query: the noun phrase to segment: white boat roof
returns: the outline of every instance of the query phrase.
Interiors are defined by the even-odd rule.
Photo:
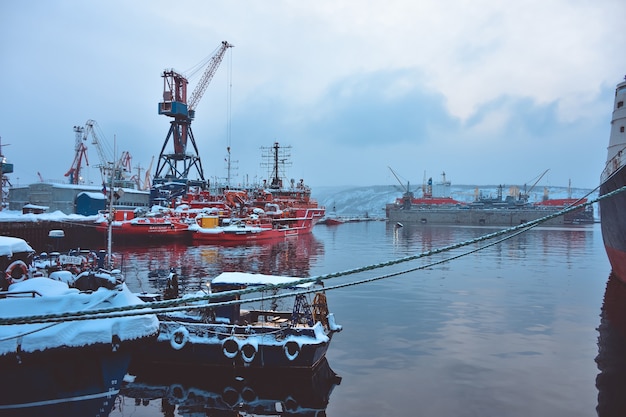
[[[223,284],[238,285],[277,285],[294,283],[302,280],[304,278],[298,277],[291,277],[259,274],[239,272],[224,272],[212,280],[210,284],[218,284],[225,285]],[[297,285],[305,287],[313,285],[313,283],[307,283]]]
[[[6,256],[11,257],[14,253],[27,252],[34,252],[31,246],[23,239],[14,237],[0,236],[0,256]]]

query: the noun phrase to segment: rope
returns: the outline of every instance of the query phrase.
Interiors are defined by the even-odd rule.
[[[535,220],[448,246],[397,259],[338,272],[306,278],[287,284],[275,284],[252,288],[182,298],[173,300],[144,303],[138,305],[81,312],[72,312],[34,316],[26,316],[10,318],[0,318],[0,325],[56,322],[61,321],[86,320],[172,312],[206,308],[210,302],[210,308],[291,297],[298,294],[316,293],[318,289],[299,290],[281,294],[267,295],[260,297],[211,303],[212,299],[216,298],[233,297],[242,295],[292,287],[304,284],[316,283],[323,285],[324,281],[332,279],[388,267],[447,252],[467,246],[483,242],[500,236],[511,235],[469,251],[425,265],[362,280],[326,287],[326,291],[380,280],[428,268],[472,254],[490,247],[516,236],[552,219],[593,204],[626,191],[626,185],[616,190],[584,203],[570,206],[556,212]],[[204,303],[195,305],[188,305],[188,303]]]

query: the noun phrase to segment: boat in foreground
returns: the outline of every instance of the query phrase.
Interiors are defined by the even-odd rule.
[[[256,368],[313,368],[323,360],[334,333],[341,331],[342,327],[335,323],[334,315],[329,312],[323,288],[312,294],[314,283],[300,284],[301,278],[234,272],[225,272],[210,281],[210,292],[218,294],[208,303],[189,302],[189,309],[182,312],[159,314],[160,332],[156,343],[140,355],[142,362],[155,364],[194,364],[198,366],[218,366]],[[252,287],[264,288],[271,294],[263,294],[263,301],[255,300],[247,301],[253,308],[241,309],[241,291]],[[279,286],[288,292],[285,298],[276,298]],[[210,293],[201,292],[190,296],[198,298]],[[170,276],[169,280],[176,280],[176,276]]]
[[[142,303],[111,270],[86,272],[71,280],[75,286],[71,289],[68,283],[48,277],[30,277],[30,259],[34,251],[23,239],[0,236],[0,267],[4,270],[3,289],[0,293],[0,318],[4,320],[0,325],[0,367],[2,374],[0,381],[0,414],[15,416],[23,413],[44,415],[107,415],[120,388],[134,352],[140,346],[153,343],[158,331],[158,320],[154,314],[111,318],[72,320],[57,318],[46,323],[36,322],[31,318],[68,313],[88,313],[96,310],[134,306]],[[67,270],[68,274],[57,274],[59,278],[69,276]]]
[[[600,187],[600,197],[626,186],[626,109],[624,105],[626,101],[626,76],[625,80],[616,86],[614,105],[611,122],[611,127],[606,164],[601,176]],[[602,199],[599,203],[600,209],[600,218],[603,240],[607,255],[611,265],[613,274],[622,281],[626,283],[626,192],[622,192],[610,197]]]

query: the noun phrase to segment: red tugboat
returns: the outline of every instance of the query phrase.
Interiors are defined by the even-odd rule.
[[[169,211],[162,213],[150,213],[144,216],[136,217],[134,211],[130,210],[117,210],[114,214],[114,218],[111,225],[111,229],[113,238],[122,238],[122,242],[153,240],[166,240],[181,239],[188,236],[188,224],[185,217]],[[108,221],[104,218],[97,221],[96,230],[100,232],[105,236],[108,231]]]
[[[600,197],[626,186],[626,105],[626,76],[625,80],[617,85],[611,122],[611,126],[606,165],[601,175]],[[612,273],[620,280],[626,284],[626,192],[621,192],[611,197],[603,199],[599,202],[601,227],[604,245],[612,268]]]
[[[311,209],[291,209],[266,212],[257,209],[259,214],[254,214],[242,219],[235,219],[229,222],[220,222],[220,218],[216,216],[197,216],[196,223],[188,227],[193,241],[199,243],[222,244],[244,244],[262,241],[282,239],[310,233],[316,221],[316,211]]]

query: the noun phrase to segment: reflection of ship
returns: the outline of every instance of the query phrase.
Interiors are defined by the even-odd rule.
[[[305,234],[292,239],[246,246],[208,245],[194,246],[172,243],[165,245],[156,245],[118,248],[116,255],[121,261],[123,270],[129,283],[141,282],[140,287],[134,286],[134,291],[163,292],[170,269],[175,268],[178,273],[183,293],[189,290],[194,291],[204,286],[205,278],[219,275],[222,271],[246,270],[254,273],[299,276],[310,276],[311,261],[324,254],[324,245],[312,234]]]
[[[599,333],[598,342],[598,354],[596,358],[599,373],[596,379],[596,386],[598,390],[598,400],[597,413],[599,417],[626,416],[626,398],[624,394],[626,387],[626,357],[624,353],[626,349],[626,298],[626,285],[615,276],[611,274],[607,283],[601,317],[601,321],[598,329]]]
[[[241,369],[236,372],[232,369],[224,369],[207,373],[179,366],[172,368],[167,367],[131,369],[134,380],[125,384],[120,392],[123,402],[128,398],[135,399],[135,405],[143,404],[148,405],[151,400],[159,400],[163,411],[163,415],[170,415],[193,416],[202,415],[221,416],[260,415],[323,416],[334,388],[341,383],[341,378],[330,367],[325,359],[314,369],[303,372]]]
[[[626,81],[617,84],[611,124],[611,128],[606,165],[601,175],[600,196],[607,194],[626,186],[626,106],[624,106],[626,99]],[[624,209],[626,205],[626,193],[622,192],[600,201],[600,217],[602,233],[605,248],[612,267],[613,274],[626,283],[626,220]]]

